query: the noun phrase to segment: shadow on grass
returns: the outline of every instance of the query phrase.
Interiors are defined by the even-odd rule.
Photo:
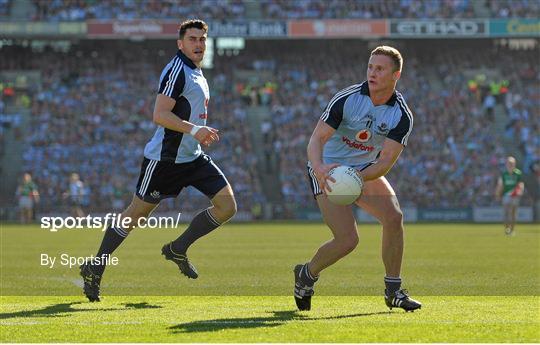
[[[196,321],[179,324],[168,328],[174,333],[183,333],[210,332],[231,329],[245,329],[258,328],[262,327],[267,328],[280,326],[291,321],[308,321],[327,320],[363,317],[377,315],[389,315],[391,312],[362,313],[315,318],[311,318],[304,314],[300,314],[296,311],[273,311],[273,316],[264,317],[242,318],[226,318]]]
[[[97,306],[98,308],[72,308],[76,305],[88,305],[84,302],[73,302],[69,303],[61,303],[47,306],[41,309],[29,310],[7,313],[0,313],[0,319],[5,319],[21,317],[61,317],[68,316],[72,313],[94,311],[119,311],[129,309],[149,309],[162,308],[161,306],[151,305],[146,302],[136,303],[126,303],[123,308],[99,308],[99,307],[99,303],[91,305]]]
[[[125,306],[126,308],[137,309],[155,309],[162,308],[161,306],[148,304],[147,302],[143,302],[139,303],[126,303]]]

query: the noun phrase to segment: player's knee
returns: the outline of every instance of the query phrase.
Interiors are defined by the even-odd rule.
[[[122,213],[123,218],[124,217],[129,217],[133,220],[137,220],[140,218],[147,217],[148,215],[149,214],[143,211],[144,210],[131,209],[127,208],[129,209]]]
[[[403,214],[401,210],[399,209],[388,213],[385,218],[385,225],[389,226],[389,227],[397,229],[401,229],[403,224]]]
[[[228,208],[227,209],[227,215],[228,219],[232,218],[237,212],[237,204],[235,199],[233,198],[229,204]]]
[[[219,214],[220,220],[223,222],[225,222],[232,218],[236,213],[237,211],[237,205],[234,197],[226,202],[224,202],[219,205],[214,206],[217,210]]]
[[[141,208],[134,207],[133,203],[123,212],[122,213],[122,218],[128,218],[128,216],[130,221],[129,223],[130,227],[135,226],[140,223],[140,220],[148,217],[150,213],[146,210]]]
[[[359,242],[359,238],[357,233],[355,232],[343,237],[342,237],[338,239],[338,244],[341,251],[344,255],[345,255],[353,251],[357,246]]]
[[[237,207],[235,203],[233,203],[231,204],[226,206],[222,211],[223,211],[222,215],[223,221],[227,221],[229,220],[235,215],[237,211]]]

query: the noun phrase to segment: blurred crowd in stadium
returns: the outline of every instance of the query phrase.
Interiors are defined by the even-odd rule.
[[[540,9],[538,0],[482,0],[487,11],[476,11],[472,0],[301,0],[257,0],[260,10],[250,14],[248,8],[253,0],[203,0],[195,2],[188,0],[48,0],[33,0],[33,10],[29,19],[37,21],[77,21],[91,19],[118,19],[123,20],[147,18],[174,19],[197,16],[197,14],[204,13],[207,20],[261,19],[348,18],[376,19],[381,18],[479,18],[483,17],[500,18],[516,17],[533,18]],[[0,16],[7,16],[12,0],[0,0]]]
[[[494,205],[494,187],[509,148],[515,147],[523,159],[519,162],[525,173],[540,176],[540,74],[536,51],[510,51],[486,41],[431,42],[406,40],[398,46],[405,58],[403,77],[398,84],[415,116],[414,129],[407,148],[389,176],[403,205],[451,207],[469,207],[473,205]],[[64,198],[70,173],[79,172],[87,190],[84,204],[88,210],[120,210],[128,204],[136,183],[144,146],[155,130],[151,117],[159,73],[175,50],[172,41],[114,42],[83,40],[68,49],[50,49],[34,53],[29,46],[14,45],[2,48],[1,71],[36,70],[40,72],[41,85],[34,85],[30,95],[18,99],[19,104],[31,110],[31,122],[24,132],[17,132],[25,143],[23,171],[31,172],[41,194],[40,210],[46,211],[67,203]],[[341,88],[363,81],[370,48],[367,41],[344,40],[270,41],[250,41],[239,55],[215,55],[214,69],[205,71],[210,85],[209,125],[221,130],[221,142],[208,151],[228,176],[236,192],[240,210],[260,214],[262,205],[267,203],[260,175],[260,163],[273,155],[278,163],[279,188],[287,209],[313,204],[306,177],[306,148],[310,134],[329,99]],[[34,0],[34,20],[82,20],[96,18],[171,18],[188,17],[203,11],[208,19],[245,19],[248,0],[200,1],[196,9],[191,1],[86,1]],[[457,18],[480,17],[469,0],[320,1],[261,0],[262,17],[267,18],[381,18],[434,17]],[[524,0],[485,1],[492,18],[536,16],[540,10],[539,2]],[[272,116],[261,124],[265,156],[257,154],[247,121],[249,109],[254,105],[266,107]],[[189,188],[181,198],[163,203],[160,210],[195,209],[202,204],[192,202],[198,192]],[[249,85],[237,79],[235,72],[253,69],[266,76]],[[4,88],[0,105],[0,120],[18,128],[18,118],[8,119],[2,110],[14,98]],[[0,16],[7,16],[10,0],[0,0]],[[530,205],[535,196],[528,192],[523,203]],[[501,111],[505,119],[502,131],[499,127]]]
[[[496,138],[490,99],[497,105],[504,106],[509,116],[504,135],[522,151],[524,171],[530,173],[534,163],[540,160],[540,131],[539,127],[540,91],[537,87],[540,75],[534,52],[504,54],[493,49],[472,50],[467,46],[439,46],[440,54],[428,55],[430,47],[412,43],[401,46],[405,59],[404,75],[398,84],[415,115],[414,129],[408,146],[389,177],[404,205],[432,206],[457,207],[494,204],[493,190],[505,156],[504,138]],[[86,204],[103,210],[126,205],[135,185],[144,146],[155,128],[151,120],[157,77],[169,54],[144,44],[118,45],[98,45],[87,42],[68,53],[49,50],[39,54],[29,54],[28,48],[10,47],[10,59],[1,61],[2,69],[39,69],[43,80],[31,100],[32,123],[24,137],[29,149],[25,151],[23,170],[31,172],[39,188],[44,208],[61,204],[70,172],[79,172],[88,190]],[[253,204],[265,202],[256,166],[259,159],[251,145],[246,118],[249,107],[234,77],[234,71],[245,69],[271,70],[273,77],[271,91],[266,102],[271,112],[270,120],[262,124],[269,150],[278,155],[281,190],[287,205],[304,205],[311,202],[305,171],[306,157],[305,152],[310,133],[327,102],[340,88],[363,81],[369,49],[365,41],[334,42],[253,42],[239,57],[216,57],[214,70],[210,71],[211,99],[209,109],[209,124],[221,130],[222,140],[209,152],[227,174],[239,198],[239,209],[249,211]],[[466,71],[489,67],[506,79],[503,91],[480,85],[472,89]],[[162,210],[184,208],[196,191],[190,190],[189,194],[162,206]],[[334,55],[319,54],[322,49]],[[258,90],[264,98],[265,87]],[[259,80],[263,86],[269,80]]]

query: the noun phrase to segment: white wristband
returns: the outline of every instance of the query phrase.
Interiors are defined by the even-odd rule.
[[[198,131],[203,127],[201,126],[193,125],[192,129],[190,130],[190,134],[193,136],[195,136]]]

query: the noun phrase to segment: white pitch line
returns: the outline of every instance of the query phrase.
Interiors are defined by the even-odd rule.
[[[65,279],[67,280],[76,286],[80,288],[83,288],[84,285],[81,279]]]

